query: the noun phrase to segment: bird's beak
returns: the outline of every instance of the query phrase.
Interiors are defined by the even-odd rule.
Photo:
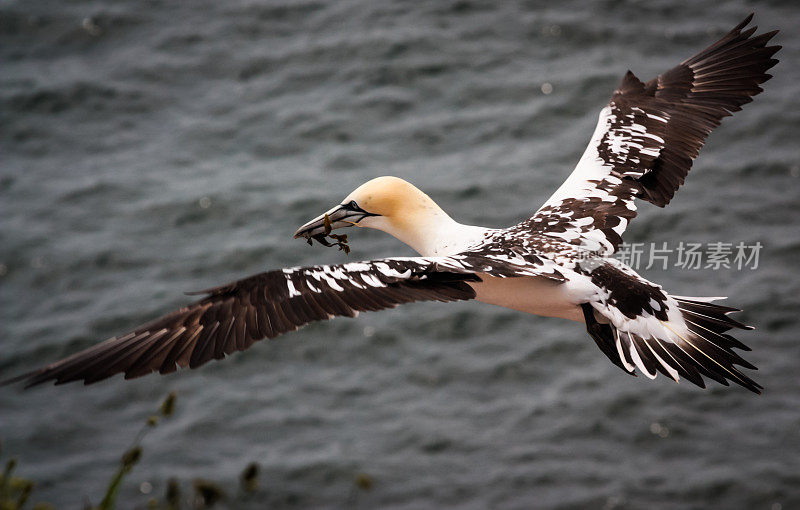
[[[325,218],[327,217],[330,223],[330,230],[356,225],[366,217],[380,215],[370,213],[360,208],[354,200],[346,204],[340,204],[314,219],[297,229],[294,238],[304,237],[309,238],[315,235],[328,233],[326,231]]]

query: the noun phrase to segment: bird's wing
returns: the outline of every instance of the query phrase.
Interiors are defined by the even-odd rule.
[[[79,380],[89,384],[123,372],[128,379],[154,372],[169,373],[181,367],[195,368],[213,359],[220,359],[233,352],[245,350],[258,340],[275,337],[313,321],[332,319],[335,315],[354,317],[361,311],[376,311],[415,301],[452,301],[473,299],[476,292],[465,282],[481,280],[463,261],[446,257],[408,257],[270,271],[198,293],[207,295],[198,301],[137,328],[123,336],[112,338],[40,369],[3,382],[24,382],[27,387],[53,380],[58,384]]]
[[[595,132],[584,154],[574,171],[563,184],[531,218],[519,224],[518,229],[546,235],[606,255],[615,252],[628,223],[636,214],[635,197],[662,207],[668,203],[682,184],[707,136],[727,116],[740,109],[762,90],[759,85],[772,77],[765,72],[778,62],[772,57],[781,46],[765,46],[778,31],[752,36],[758,27],[744,28],[752,20],[752,13],[728,34],[704,50],[647,83],[643,83],[628,71],[606,107],[601,111]]]
[[[479,243],[451,257],[477,273],[486,273],[494,277],[504,278],[515,277],[542,277],[561,284],[567,280],[560,270],[564,260],[552,255],[561,247],[566,247],[571,255],[575,252],[574,246],[555,241],[551,242],[538,236],[532,236],[527,232],[520,232],[509,229],[499,229]]]

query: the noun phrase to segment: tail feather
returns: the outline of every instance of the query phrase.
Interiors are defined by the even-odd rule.
[[[632,348],[630,350],[632,356],[636,367],[650,379],[654,379],[657,375],[657,370],[658,362],[654,357],[650,355],[649,350],[644,349],[645,346],[643,341],[635,341],[629,331],[627,334]]]
[[[594,309],[588,302],[581,305],[584,316],[587,331],[601,350],[611,361],[625,372],[635,376],[635,373],[627,368],[623,362],[624,357],[622,349],[618,349],[615,339],[615,333],[618,334],[617,330],[607,323],[599,323],[596,319],[594,313]]]
[[[671,355],[659,344],[658,340],[651,336],[652,337],[643,339],[645,344],[652,353],[657,363],[657,369],[663,374],[678,382],[680,377],[680,372],[666,361],[671,359]]]
[[[750,369],[757,370],[755,366],[745,360],[731,349],[735,348],[751,350],[726,332],[731,329],[753,330],[752,326],[746,325],[728,316],[729,314],[740,310],[734,308],[688,298],[675,298],[688,330],[686,337],[681,339],[695,351],[701,355],[700,365],[706,372],[711,373],[724,380],[729,379],[756,393],[760,393],[763,387],[739,371],[734,365]]]
[[[639,318],[635,320],[655,321],[661,325],[662,334],[645,333],[640,324],[632,325],[605,323],[598,322],[594,308],[588,303],[583,305],[588,331],[603,352],[618,366],[631,375],[635,375],[637,370],[654,379],[658,371],[677,382],[681,376],[699,387],[705,388],[704,376],[726,386],[732,381],[756,393],[760,393],[763,387],[738,370],[736,366],[754,370],[758,369],[738,354],[732,349],[751,350],[726,332],[733,328],[746,330],[754,329],[732,318],[727,315],[739,310],[735,308],[711,303],[714,298],[691,298],[670,296],[673,308],[677,305],[678,314],[670,315],[670,320],[662,320],[652,316]]]

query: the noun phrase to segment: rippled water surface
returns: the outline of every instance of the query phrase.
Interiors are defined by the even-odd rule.
[[[578,324],[530,316],[475,303],[419,305],[316,325],[191,372],[22,391],[0,388],[0,432],[5,454],[21,458],[20,474],[39,480],[36,495],[70,509],[98,499],[118,457],[158,401],[171,389],[179,392],[178,414],[146,437],[144,458],[122,488],[125,501],[147,501],[138,488],[146,481],[161,495],[166,478],[211,478],[232,486],[241,468],[253,460],[262,466],[261,489],[252,508],[438,508],[800,508],[800,278],[796,269],[800,254],[800,10],[794,2],[695,1],[429,2],[85,1],[4,0],[0,10],[0,377],[10,376],[90,345],[188,301],[182,294],[271,268],[411,253],[397,241],[376,232],[351,232],[351,256],[292,240],[294,229],[373,176],[391,174],[412,180],[461,222],[505,227],[529,215],[562,181],[582,153],[600,110],[628,67],[645,80],[693,54],[754,10],[761,29],[782,28],[780,60],[763,95],[715,132],[673,204],[663,210],[645,204],[626,236],[627,241],[761,242],[764,246],[758,270],[644,270],[644,274],[678,295],[727,295],[758,330],[742,334],[766,391],[760,398],[740,388],[710,388],[628,377],[606,359]],[[358,472],[373,477],[372,490],[353,495],[351,487]]]

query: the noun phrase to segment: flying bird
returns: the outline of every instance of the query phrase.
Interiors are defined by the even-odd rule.
[[[310,322],[389,308],[409,302],[477,300],[523,312],[585,323],[589,335],[609,359],[627,373],[655,378],[658,372],[674,380],[684,379],[705,388],[704,376],[727,386],[729,380],[759,394],[762,387],[737,367],[756,369],[732,349],[750,350],[727,332],[732,329],[753,329],[728,316],[737,309],[712,302],[723,298],[683,297],[671,294],[613,257],[627,225],[637,215],[637,199],[662,207],[668,204],[685,179],[707,136],[722,120],[761,92],[780,46],[766,46],[777,31],[756,35],[749,16],[719,41],[646,83],[628,71],[602,111],[586,151],[565,182],[531,217],[505,229],[459,224],[422,191],[398,177],[378,177],[360,186],[329,211],[299,228],[294,237],[323,239],[330,231],[355,225],[385,231],[414,249],[419,256],[272,270],[204,291],[201,300],[42,368],[5,381],[35,385],[51,381],[58,384],[81,380],[87,385],[123,372],[127,380],[157,371],[164,374],[186,366],[193,368],[251,346],[254,342],[292,331]]]

